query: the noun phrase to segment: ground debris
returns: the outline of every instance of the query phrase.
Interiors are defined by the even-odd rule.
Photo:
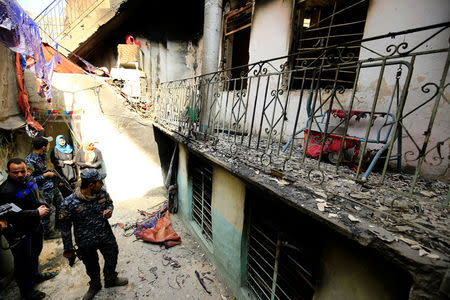
[[[165,260],[169,262],[167,263],[161,263],[165,266],[169,266],[169,264],[172,268],[177,269],[175,268],[180,268],[181,266],[178,261],[169,256],[168,256],[165,254],[163,254],[162,257]]]
[[[204,281],[203,276],[202,278],[197,270],[195,270],[196,277],[197,277],[201,285],[206,292],[210,295],[211,295],[211,292],[207,289],[205,284]]]
[[[348,214],[348,219],[349,217],[350,221],[355,222],[360,222],[360,220],[351,214]]]

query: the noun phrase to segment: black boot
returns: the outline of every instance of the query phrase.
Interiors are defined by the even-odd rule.
[[[93,299],[96,294],[100,291],[101,287],[101,285],[99,286],[95,285],[91,285],[86,293],[83,297],[82,299],[85,300],[89,300]]]
[[[105,288],[108,288],[118,286],[123,286],[128,284],[128,279],[123,277],[117,277],[112,281],[105,282]]]

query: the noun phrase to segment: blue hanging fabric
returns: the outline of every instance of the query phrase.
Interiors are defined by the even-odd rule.
[[[0,42],[13,51],[24,55],[33,59],[34,63],[30,64],[27,68],[35,74],[42,82],[41,89],[39,94],[47,99],[52,99],[51,86],[51,73],[53,72],[54,62],[46,63],[43,53],[40,35],[38,26],[19,5],[15,0],[0,0]]]

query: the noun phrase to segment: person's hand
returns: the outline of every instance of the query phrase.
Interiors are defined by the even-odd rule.
[[[69,250],[63,252],[63,256],[68,259],[71,259],[75,253],[75,250],[73,249]]]
[[[112,215],[112,211],[108,209],[103,211],[103,216],[105,219],[109,219]]]
[[[49,171],[43,174],[45,178],[53,178],[55,175],[53,172]]]
[[[49,212],[49,208],[44,205],[42,205],[38,207],[39,216],[41,217],[45,215]]]
[[[69,165],[71,165],[75,162],[72,160],[65,160],[67,161],[63,161],[63,163]]]
[[[7,221],[4,220],[0,220],[0,231],[1,231],[7,227]]]
[[[86,164],[88,167],[93,168],[94,167],[93,164],[89,163],[86,163]]]

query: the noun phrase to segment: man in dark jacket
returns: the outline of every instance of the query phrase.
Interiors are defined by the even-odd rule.
[[[62,195],[55,184],[53,178],[56,175],[52,172],[46,172],[48,169],[46,161],[46,155],[49,149],[49,141],[43,137],[36,137],[33,141],[33,152],[28,155],[25,159],[27,166],[32,170],[32,174],[35,178],[38,184],[39,188],[43,193],[44,197],[48,203],[53,205],[56,209],[55,216],[55,223],[59,213],[59,209],[63,199]],[[50,216],[51,212],[43,219],[44,233],[44,239],[48,239],[59,238],[59,235],[52,230],[50,222]]]
[[[9,203],[13,203],[18,206],[21,210],[20,212],[7,214],[6,218],[9,228],[3,233],[7,239],[14,257],[14,272],[17,284],[20,290],[22,297],[26,299],[40,299],[45,297],[45,293],[39,291],[34,289],[35,284],[54,277],[57,273],[48,273],[42,274],[38,272],[39,256],[42,250],[43,241],[41,219],[44,216],[48,213],[48,209],[40,199],[38,191],[38,187],[34,178],[27,175],[27,168],[24,160],[19,158],[14,158],[7,162],[7,168],[8,178],[0,187],[0,205]]]
[[[126,285],[129,281],[125,278],[117,277],[116,269],[118,253],[118,246],[110,225],[108,221],[112,214],[114,208],[113,203],[109,195],[103,187],[103,180],[107,175],[99,173],[97,169],[89,168],[82,171],[80,175],[81,179],[81,186],[75,189],[75,192],[65,199],[61,207],[59,218],[61,222],[61,230],[64,247],[64,256],[70,260],[75,253],[72,238],[71,228],[73,224],[75,241],[78,247],[77,253],[85,265],[87,274],[90,278],[90,288],[83,298],[85,300],[93,298],[101,288],[100,275],[100,269],[97,250],[100,250],[104,258],[105,262],[103,270],[105,283],[105,288]]]

